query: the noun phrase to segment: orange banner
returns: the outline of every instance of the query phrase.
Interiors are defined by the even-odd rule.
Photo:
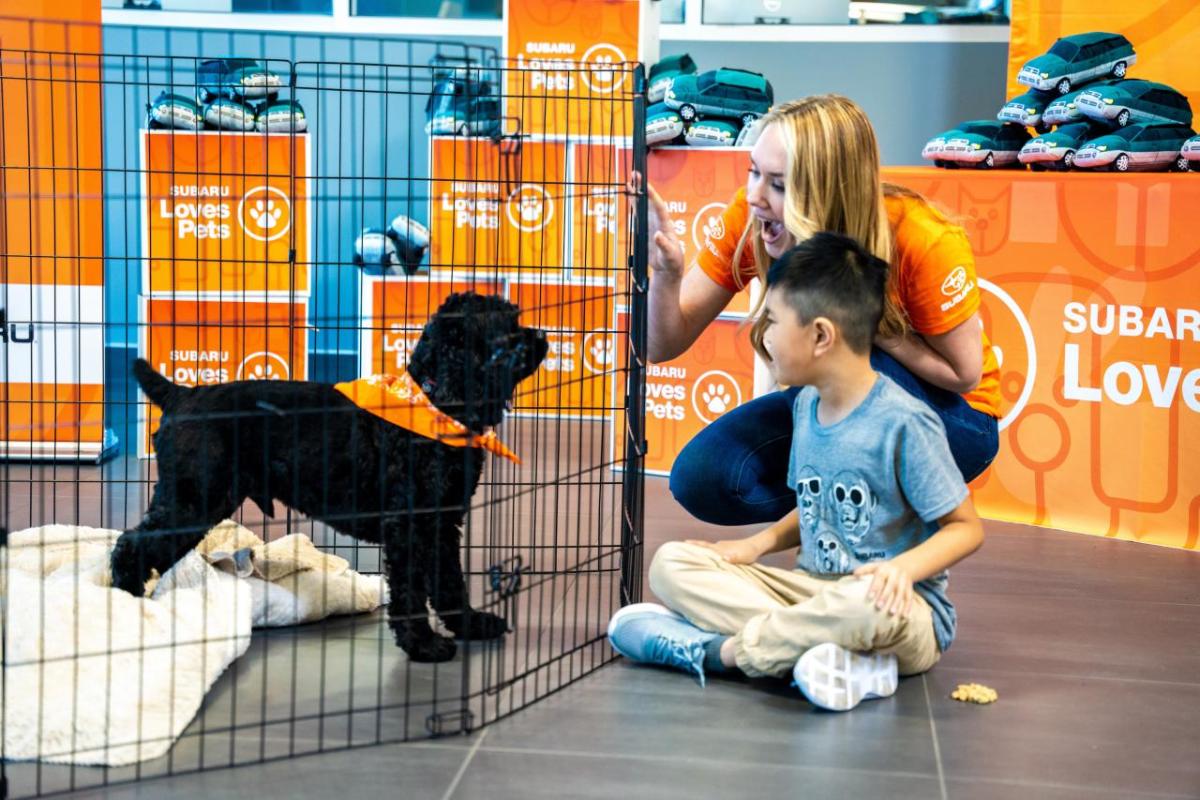
[[[919,191],[960,219],[971,238],[983,293],[982,320],[1001,360],[1003,405],[1000,456],[973,487],[980,512],[988,517],[1196,550],[1200,532],[1200,311],[1192,273],[1200,262],[1200,229],[1194,219],[1200,204],[1200,182],[1187,175],[1151,174],[1119,177],[1070,173],[1034,177],[1012,173],[948,173],[927,169],[891,169],[885,177]]]
[[[650,183],[666,202],[676,224],[675,232],[683,247],[685,264],[691,264],[703,246],[706,232],[720,225],[720,216],[738,189],[745,187],[749,165],[749,149],[715,148],[709,149],[668,147],[652,149],[647,156],[647,171]],[[745,314],[750,310],[750,292],[740,292],[726,309],[726,313]]]
[[[1025,91],[1014,79],[1026,61],[1047,51],[1056,38],[1068,35],[1097,31],[1123,34],[1132,44],[1137,55],[1137,62],[1129,68],[1129,77],[1151,80],[1168,84],[1189,97],[1194,110],[1200,111],[1200,60],[1195,56],[1200,50],[1200,3],[1192,0],[1012,0],[1012,17],[1007,83],[1010,97]]]
[[[304,301],[291,303],[286,300],[211,300],[152,298],[142,297],[142,339],[140,351],[154,369],[176,383],[189,386],[210,385],[242,380],[304,380],[307,376],[307,305]],[[157,408],[146,402],[147,411],[139,410],[139,455],[154,455],[150,438],[157,429],[161,413]]]
[[[305,296],[309,289],[308,139],[306,135],[172,131],[142,131],[142,146],[145,181],[143,291],[150,293],[187,292],[294,292]]]
[[[640,60],[655,61],[640,42],[648,39],[641,0],[511,0],[505,3],[505,77],[506,115],[521,118],[523,132],[537,134],[565,134],[607,139],[632,136],[632,98],[635,90],[632,64]]]
[[[430,212],[431,270],[448,274],[471,274],[484,264],[519,276],[523,274],[562,273],[564,266],[564,247],[570,209],[566,199],[566,144],[561,142],[523,142],[517,152],[506,152],[486,138],[438,137],[431,142],[431,208]]]
[[[632,170],[632,152],[630,148],[595,144],[576,144],[571,146],[570,190],[572,194],[572,208],[570,276],[574,278],[597,278],[616,286],[617,279],[626,277],[628,270],[628,226],[626,222],[630,210],[624,187]]]
[[[0,302],[8,321],[0,332],[0,405],[0,437],[8,457],[96,459],[104,449],[103,385],[104,381],[103,257],[104,253],[101,107],[101,37],[99,1],[65,3],[31,0],[5,11],[0,23],[0,176]]]
[[[723,415],[752,399],[754,388],[754,354],[742,320],[718,319],[709,325],[689,350],[677,359],[659,364],[649,364],[646,371],[645,428],[647,451],[644,464],[647,474],[668,475],[678,453],[697,433]],[[627,330],[628,320],[624,313],[618,317],[618,330]],[[617,462],[621,463],[624,441],[616,441]],[[623,425],[613,425],[616,436],[622,436]],[[621,351],[620,360],[623,368],[625,352]]]
[[[608,419],[611,415],[610,399],[615,375],[618,337],[614,328],[616,299],[611,288],[601,285],[515,283],[509,285],[509,299],[521,308],[521,324],[539,327],[546,331],[550,347],[547,357],[538,372],[519,387],[514,409],[518,412],[542,416],[581,419]]]
[[[361,285],[362,320],[360,324],[359,375],[364,378],[377,374],[397,374],[404,369],[428,319],[451,293],[470,290],[483,294],[503,294],[503,285],[500,281],[462,280],[411,277],[404,279],[364,276]]]

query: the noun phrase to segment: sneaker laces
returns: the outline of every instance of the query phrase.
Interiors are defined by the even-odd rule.
[[[703,662],[705,653],[703,644],[695,641],[687,642],[680,642],[665,636],[660,636],[655,639],[650,653],[652,661],[679,667],[698,676],[701,687],[705,687],[705,675],[703,667]]]

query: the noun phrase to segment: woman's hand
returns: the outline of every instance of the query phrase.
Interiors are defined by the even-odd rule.
[[[861,566],[854,571],[855,576],[874,576],[867,594],[868,601],[874,601],[875,607],[892,616],[899,614],[902,618],[907,618],[911,610],[914,596],[913,581],[906,571],[891,561],[878,561]]]
[[[737,539],[712,542],[697,540],[687,540],[688,544],[704,547],[714,551],[722,558],[731,564],[754,564],[762,554],[756,546],[748,539]]]
[[[666,204],[653,187],[647,183],[646,187],[648,198],[649,212],[648,233],[650,241],[649,256],[649,266],[652,271],[669,278],[682,279],[685,267],[682,247],[675,230],[674,221]],[[642,185],[642,174],[634,171],[627,185],[628,193],[635,195],[639,193]]]

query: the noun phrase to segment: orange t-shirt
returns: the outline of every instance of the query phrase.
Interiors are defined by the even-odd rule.
[[[973,255],[966,233],[927,203],[917,198],[896,195],[885,197],[885,205],[894,236],[893,283],[899,304],[905,311],[914,331],[924,335],[936,335],[948,332],[978,312],[980,300]],[[740,189],[722,215],[722,225],[710,227],[723,235],[716,240],[707,234],[697,258],[698,265],[714,282],[732,292],[740,292],[756,275],[753,247],[746,243],[739,268],[741,287],[733,271],[734,254],[750,217],[745,190]],[[999,365],[986,334],[983,340],[983,363],[981,379],[977,387],[963,396],[970,406],[994,417],[1000,417]]]

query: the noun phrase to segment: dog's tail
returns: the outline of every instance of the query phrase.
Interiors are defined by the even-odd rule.
[[[139,358],[133,362],[132,372],[142,390],[152,402],[165,412],[171,411],[181,396],[190,390],[186,387],[180,386],[170,381],[154,370],[146,360]]]

